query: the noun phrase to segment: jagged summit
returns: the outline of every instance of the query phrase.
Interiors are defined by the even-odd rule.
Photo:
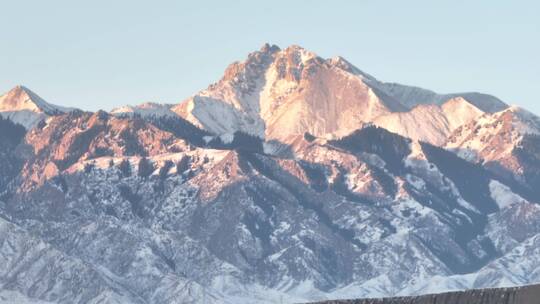
[[[175,112],[197,125],[217,134],[228,133],[240,130],[262,137],[277,138],[294,134],[302,134],[307,131],[315,135],[336,134],[345,134],[357,128],[362,122],[370,121],[377,116],[403,108],[395,102],[382,99],[358,77],[319,57],[314,53],[297,46],[291,46],[282,50],[278,48],[265,45],[261,50],[251,53],[245,61],[234,63],[227,68],[222,79],[173,108]]]
[[[363,123],[374,122],[377,118],[399,112],[407,112],[421,104],[443,105],[446,101],[460,97],[483,112],[494,112],[502,110],[508,106],[493,96],[478,93],[438,94],[432,91],[410,86],[383,82],[364,72],[342,57],[323,59],[316,54],[297,45],[293,45],[284,49],[266,43],[260,50],[249,54],[245,61],[233,63],[228,67],[220,80],[174,107],[173,111],[198,126],[216,134],[221,134],[242,131],[264,138],[283,140],[292,136],[308,132],[316,136],[341,136],[355,130]]]
[[[73,109],[58,106],[49,103],[25,86],[19,85],[0,97],[0,115],[24,126],[28,129],[32,128],[39,121],[49,116],[56,115],[72,110]]]

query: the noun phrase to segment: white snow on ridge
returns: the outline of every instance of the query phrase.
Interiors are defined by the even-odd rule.
[[[411,109],[418,105],[429,104],[441,105],[450,100],[457,97],[463,98],[484,112],[493,113],[506,109],[508,106],[496,97],[490,95],[474,92],[441,94],[422,88],[394,83],[390,83],[382,82],[372,77],[366,79],[368,84],[382,91],[390,97],[395,99],[408,108]]]
[[[147,102],[136,106],[127,105],[122,107],[116,108],[111,111],[111,114],[119,116],[124,115],[131,116],[135,114],[139,115],[143,117],[155,117],[153,118],[177,116],[178,115],[171,110],[172,105],[166,104],[160,104],[151,102]]]
[[[515,129],[519,131],[521,135],[528,134],[536,134],[536,135],[540,134],[540,118],[534,114],[516,105],[510,107],[507,111],[514,113],[516,117],[513,121],[513,125]]]
[[[219,137],[221,141],[225,144],[231,144],[234,140],[234,133],[225,133],[219,136]]]
[[[467,289],[472,287],[477,276],[474,272],[471,274],[448,276],[436,276],[428,278],[424,280],[417,280],[417,282],[403,289],[396,294],[398,296],[411,296],[427,294],[431,294],[445,292],[459,291]]]
[[[528,202],[520,196],[512,192],[509,187],[495,180],[491,180],[489,184],[490,193],[493,200],[496,202],[500,209],[506,208],[514,204],[520,203],[524,203]]]
[[[457,97],[449,100],[440,106],[431,104],[427,105],[419,105],[407,112],[402,112],[392,113],[376,118],[373,123],[390,131],[415,140],[419,140],[438,145],[444,144],[451,133],[460,126],[466,123],[473,121],[485,113],[461,97]]]
[[[486,113],[467,100],[461,97],[455,97],[448,100],[441,105],[441,109],[445,116],[448,121],[449,129],[452,131],[460,126],[470,122],[481,116]]]
[[[519,146],[522,139],[526,136],[531,134],[536,135],[540,134],[540,117],[537,116],[517,106],[512,106],[507,109],[493,114],[487,113],[455,130],[449,137],[445,144],[445,148],[455,153],[462,158],[471,161],[483,161],[484,163],[492,161],[503,162],[512,167],[513,152],[515,148]]]
[[[17,124],[20,124],[28,130],[37,125],[40,121],[45,120],[48,116],[42,113],[37,113],[30,110],[21,110],[17,111],[4,111],[0,112],[0,114],[4,119],[8,119]]]

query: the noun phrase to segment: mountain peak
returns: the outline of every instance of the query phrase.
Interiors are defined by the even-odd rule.
[[[23,110],[46,114],[50,115],[54,115],[71,110],[68,108],[62,107],[51,104],[46,101],[38,95],[28,88],[22,85],[18,85],[0,97],[0,112],[23,111]]]
[[[32,128],[38,122],[48,116],[61,114],[69,111],[73,109],[53,105],[47,102],[33,91],[22,85],[18,85],[0,97],[0,115],[26,127],[28,129]]]
[[[449,99],[443,103],[441,105],[442,109],[448,112],[457,112],[461,110],[459,109],[466,109],[470,111],[481,113],[485,113],[485,111],[483,111],[467,99],[460,96],[456,96]]]
[[[17,85],[9,91],[27,91],[25,92],[31,91],[28,88],[23,85],[19,84]]]
[[[315,53],[304,48],[298,45],[291,45],[282,51],[286,54],[291,54],[300,55],[303,60],[302,59],[303,62],[308,60],[309,59],[313,58],[318,57]]]
[[[214,134],[232,133],[242,131],[264,138],[283,139],[308,132],[317,136],[336,135],[344,135],[357,128],[363,123],[374,122],[378,117],[412,110],[415,106],[423,104],[439,106],[415,110],[418,115],[427,111],[440,119],[440,131],[436,137],[438,142],[458,125],[485,112],[494,112],[505,108],[505,104],[496,98],[488,95],[475,93],[453,94],[440,94],[421,88],[380,81],[359,69],[341,56],[325,59],[298,45],[291,45],[283,49],[277,46],[266,43],[260,49],[249,54],[245,60],[230,64],[221,79],[173,108],[172,110],[192,123]],[[393,115],[392,121],[402,119],[404,115]],[[452,115],[454,110],[464,115]],[[413,121],[415,115],[409,115]],[[453,100],[442,107],[448,100]]]
[[[4,95],[0,97],[0,111],[11,111],[28,110],[36,112],[42,112],[41,105],[45,104],[46,102],[36,94],[24,86],[18,85],[12,89]]]
[[[357,128],[363,122],[370,122],[374,117],[384,114],[397,107],[393,107],[394,102],[383,101],[363,82],[363,78],[336,68],[314,53],[296,45],[292,45],[282,50],[277,47],[266,44],[260,50],[249,54],[246,60],[229,65],[222,79],[177,106],[173,107],[174,111],[194,124],[216,134],[232,133],[241,131],[262,137],[280,138],[301,134],[308,131],[317,136],[333,133],[344,135]]]
[[[260,52],[269,53],[273,53],[281,50],[280,47],[274,44],[265,43],[260,49]]]

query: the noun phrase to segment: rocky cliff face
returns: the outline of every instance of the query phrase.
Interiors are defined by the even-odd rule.
[[[1,157],[0,236],[1,295],[54,303],[247,303],[304,302],[338,298],[382,297],[461,289],[518,285],[540,281],[540,200],[534,186],[538,176],[538,145],[534,132],[537,117],[511,109],[489,112],[506,106],[485,95],[467,94],[452,99],[420,89],[382,83],[340,58],[326,60],[298,47],[281,49],[267,45],[243,62],[231,65],[222,80],[179,105],[171,107],[153,104],[117,109],[113,113],[73,111],[53,114],[27,131],[10,120],[0,120]],[[504,153],[489,154],[504,141]],[[462,151],[475,149],[474,159]],[[405,100],[419,95],[417,103]]]

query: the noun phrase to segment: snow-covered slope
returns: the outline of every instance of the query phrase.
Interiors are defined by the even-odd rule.
[[[16,123],[23,125],[25,128],[29,129],[35,126],[38,122],[47,118],[53,115],[57,115],[69,111],[73,109],[53,105],[48,103],[36,94],[24,86],[17,86],[5,94],[0,97],[0,115],[11,120]]]
[[[481,163],[495,173],[515,180],[521,184],[530,188],[533,193],[540,195],[537,185],[540,180],[540,172],[538,168],[540,161],[538,151],[540,147],[540,118],[524,109],[514,106],[500,112],[485,115],[455,130],[446,144],[446,148],[457,153],[462,158],[475,162]]]
[[[0,304],[11,304],[15,303],[20,304],[52,304],[52,302],[47,302],[27,297],[20,293],[15,291],[9,290],[0,290]]]
[[[426,104],[441,105],[452,99],[465,99],[471,104],[485,112],[503,109],[506,105],[494,97],[477,93],[452,94],[440,95],[430,91],[402,85],[384,83],[361,71],[342,58],[324,59],[298,46],[291,46],[283,50],[275,46],[264,45],[261,50],[250,54],[246,61],[234,63],[228,67],[222,79],[173,108],[175,112],[195,124],[215,134],[232,133],[239,130],[265,138],[282,140],[289,137],[307,132],[317,136],[342,136],[351,132],[367,122],[373,122],[377,117],[411,109],[418,105]],[[442,126],[425,125],[436,129],[427,131],[440,134]]]
[[[419,104],[444,104],[447,100],[458,97],[462,97],[483,111],[493,113],[504,109],[508,106],[497,98],[493,96],[474,92],[466,93],[438,94],[429,90],[392,83],[379,83],[375,84],[371,83],[391,96],[401,101],[405,106],[412,107]]]
[[[459,149],[459,155],[466,158],[470,156],[472,160],[481,158],[486,161],[489,161],[503,156],[507,156],[523,137],[527,135],[536,135],[540,134],[540,118],[520,107],[514,106],[502,111],[492,114],[487,114],[476,120],[472,121],[456,131],[449,140],[446,146],[449,148]]]
[[[172,105],[166,104],[162,104],[150,102],[147,102],[142,104],[134,106],[128,105],[121,107],[113,109],[110,113],[114,115],[121,116],[128,115],[126,116],[139,115],[142,117],[149,118],[155,118],[176,116],[176,113],[171,110]]]
[[[449,135],[457,128],[476,119],[484,113],[473,105],[461,97],[457,97],[449,100],[442,105],[428,104],[417,105],[408,112],[401,112],[380,116],[374,120],[374,124],[385,128],[391,131],[415,140],[419,140],[429,142],[436,145],[441,145],[445,143]]]
[[[364,82],[374,90],[380,98],[389,102],[398,102],[404,107],[409,110],[418,105],[429,104],[441,105],[450,100],[459,97],[466,100],[482,111],[491,113],[502,110],[508,107],[503,101],[493,96],[476,92],[441,94],[422,88],[395,83],[382,82],[371,75],[364,72],[343,58],[339,56],[329,60],[333,64],[345,70],[362,78]]]

